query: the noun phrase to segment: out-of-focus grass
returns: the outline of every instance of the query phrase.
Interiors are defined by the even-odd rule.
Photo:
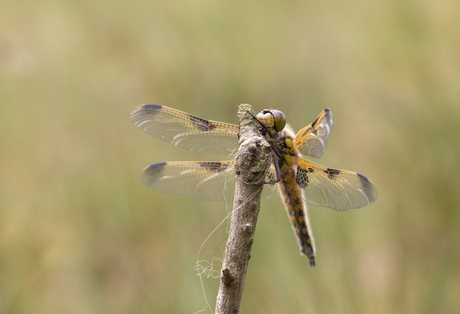
[[[137,182],[138,171],[147,164],[169,160],[213,160],[213,156],[202,156],[177,149],[141,133],[128,121],[128,113],[137,105],[151,102],[174,107],[206,118],[236,123],[237,104],[247,101],[256,111],[269,106],[282,110],[296,131],[312,121],[322,108],[329,107],[334,112],[335,122],[328,148],[321,164],[358,171],[372,179],[380,193],[375,205],[344,213],[309,207],[318,250],[317,267],[311,270],[301,254],[279,198],[263,203],[242,303],[242,313],[459,313],[460,273],[460,225],[458,181],[460,150],[460,70],[459,3],[455,1],[285,1],[274,2],[172,1],[94,1],[87,3],[48,0],[10,2],[0,13],[0,313],[192,313],[205,307],[200,282],[193,269],[200,245],[226,215],[226,204],[210,203],[148,191]],[[226,234],[224,225],[208,241],[200,255],[205,259],[221,256]],[[213,305],[219,280],[203,279],[207,297]]]

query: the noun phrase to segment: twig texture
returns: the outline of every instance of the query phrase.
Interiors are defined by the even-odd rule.
[[[254,237],[255,229],[260,206],[261,195],[263,186],[256,184],[264,182],[265,176],[272,160],[270,146],[258,132],[256,123],[253,117],[248,113],[252,111],[251,105],[246,104],[239,105],[238,117],[240,121],[239,141],[240,145],[236,159],[235,168],[237,179],[229,235],[221,275],[221,281],[216,303],[215,314],[231,313],[235,314],[239,312],[243,289]]]

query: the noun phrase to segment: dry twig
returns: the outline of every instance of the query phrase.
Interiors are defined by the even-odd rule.
[[[252,246],[259,209],[263,185],[254,185],[264,182],[265,176],[272,160],[270,146],[258,132],[256,123],[249,113],[253,109],[247,104],[239,105],[238,117],[240,121],[239,140],[240,145],[236,159],[235,168],[237,178],[230,229],[221,274],[221,281],[215,309],[216,314],[230,313],[235,314],[239,312],[243,289]]]

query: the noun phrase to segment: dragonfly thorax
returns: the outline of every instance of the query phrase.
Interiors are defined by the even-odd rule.
[[[295,135],[291,127],[287,124],[282,131],[278,132],[273,136],[265,135],[266,140],[271,144],[273,148],[278,154],[274,153],[274,157],[277,158],[279,164],[280,170],[284,170],[291,167],[294,171],[297,164],[299,154],[295,140]]]

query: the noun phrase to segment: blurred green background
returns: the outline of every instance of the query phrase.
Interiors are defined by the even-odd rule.
[[[150,191],[137,182],[138,171],[150,163],[180,160],[220,160],[215,156],[205,156],[184,151],[148,136],[129,123],[129,111],[145,102],[173,107],[209,119],[235,123],[238,103],[250,103],[256,111],[269,107],[282,110],[296,131],[311,122],[323,108],[330,107],[335,118],[327,152],[320,162],[327,166],[357,171],[369,177],[379,190],[379,198],[374,205],[344,213],[310,206],[310,216],[317,247],[317,268],[310,268],[302,255],[279,196],[263,202],[242,302],[241,313],[460,313],[460,194],[458,176],[460,169],[460,2],[453,0],[427,1],[410,0],[364,1],[231,1],[189,0],[165,1],[24,1],[2,3],[0,16],[0,313],[193,313],[207,307],[195,265],[197,258],[207,260],[222,256],[226,238],[226,221],[213,233],[200,252],[200,246],[226,216],[232,204],[207,202]],[[203,277],[204,292],[213,310],[220,280]]]

